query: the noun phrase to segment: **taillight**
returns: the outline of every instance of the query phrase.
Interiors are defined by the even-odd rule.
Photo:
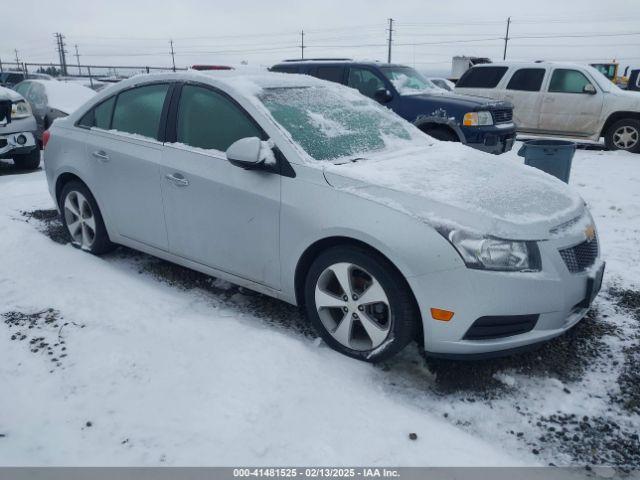
[[[50,134],[49,130],[45,130],[42,135],[42,148],[45,149],[50,138]]]

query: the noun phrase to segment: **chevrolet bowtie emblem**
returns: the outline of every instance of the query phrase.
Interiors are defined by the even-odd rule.
[[[586,237],[586,239],[589,243],[595,239],[595,229],[593,225],[590,225],[586,227],[584,232]]]

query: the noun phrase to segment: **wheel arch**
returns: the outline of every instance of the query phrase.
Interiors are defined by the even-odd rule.
[[[56,178],[55,189],[55,198],[59,207],[60,205],[60,197],[64,188],[66,184],[72,181],[78,181],[80,182],[91,191],[87,183],[82,180],[77,174],[70,172],[63,172]]]
[[[450,132],[457,138],[459,142],[464,143],[465,141],[465,136],[457,124],[453,121],[451,119],[440,116],[421,116],[415,121],[414,125],[424,133],[429,134],[429,131],[438,130],[444,130]]]
[[[640,121],[640,112],[626,111],[618,111],[609,115],[602,127],[600,134],[600,136],[605,136],[609,128],[615,123],[620,120],[630,118],[635,120]]]
[[[294,283],[296,304],[300,307],[304,307],[304,286],[307,274],[313,262],[323,251],[336,246],[356,246],[370,251],[382,257],[403,279],[419,314],[417,339],[420,341],[424,340],[423,323],[418,302],[412,289],[402,272],[390,258],[378,249],[363,241],[352,237],[336,235],[320,239],[311,244],[303,253],[300,257],[295,268]]]

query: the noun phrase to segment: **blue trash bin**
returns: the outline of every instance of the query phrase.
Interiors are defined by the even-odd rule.
[[[525,164],[539,169],[567,183],[569,182],[572,160],[577,146],[574,142],[559,140],[544,139],[542,140],[533,140],[525,141],[519,150],[518,155],[525,158]]]

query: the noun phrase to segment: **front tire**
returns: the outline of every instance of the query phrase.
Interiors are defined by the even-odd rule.
[[[318,333],[330,347],[348,356],[368,362],[378,362],[389,358],[401,351],[409,343],[415,339],[420,319],[411,291],[403,276],[383,257],[373,251],[360,246],[334,246],[319,255],[310,267],[305,283],[305,309],[307,316]]]
[[[640,153],[640,121],[633,119],[624,119],[616,122],[608,128],[605,137],[605,145],[608,150],[619,150],[628,151],[634,153]]]
[[[60,195],[59,204],[63,223],[71,238],[73,245],[84,250],[97,255],[113,250],[115,246],[109,239],[101,214],[95,199],[86,185],[78,181],[71,181],[64,186]]]
[[[13,157],[13,161],[16,168],[20,170],[34,170],[39,168],[40,164],[40,149],[35,148],[26,154],[16,155]]]

